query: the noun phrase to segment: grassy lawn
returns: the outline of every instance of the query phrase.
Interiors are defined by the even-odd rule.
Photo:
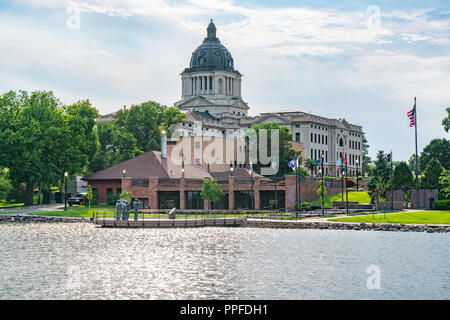
[[[359,192],[352,191],[348,192],[348,201],[351,202],[358,202],[358,204],[369,204],[370,202],[370,197],[368,193],[363,191]],[[331,208],[332,206],[332,202],[341,202],[342,200],[342,193],[341,193],[325,197],[324,202],[325,208]],[[321,206],[321,199],[319,199],[311,203],[311,205],[316,206]],[[344,201],[346,201],[346,194],[344,191]]]
[[[408,212],[394,213],[385,215],[381,213],[381,214],[368,215],[359,217],[350,217],[334,219],[328,219],[329,221],[346,222],[371,223],[386,223],[409,224],[450,224],[450,210],[440,211],[433,211],[429,211],[413,212]]]
[[[12,203],[5,200],[0,200],[0,208],[6,208],[22,206],[25,204],[23,203]]]

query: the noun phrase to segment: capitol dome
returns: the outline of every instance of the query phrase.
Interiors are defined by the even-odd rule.
[[[221,44],[219,39],[216,36],[216,28],[212,20],[211,21],[207,29],[207,36],[199,47],[193,52],[190,63],[190,67],[185,70],[185,72],[190,72],[209,71],[220,70],[238,73],[234,69],[234,61],[229,51]]]

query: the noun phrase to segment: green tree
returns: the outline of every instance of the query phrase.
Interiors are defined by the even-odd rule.
[[[299,179],[306,177],[310,176],[309,175],[307,171],[304,167],[298,166],[300,167],[298,167],[294,170],[293,171],[293,175],[295,175],[299,177]]]
[[[412,154],[408,161],[408,165],[411,171],[415,174],[416,170],[416,155],[414,154]],[[419,170],[419,175],[420,173],[420,168]]]
[[[265,123],[251,126],[254,131],[250,130],[246,133],[247,137],[246,138],[249,143],[252,144],[256,141],[249,140],[249,132],[256,132],[256,136],[260,139],[260,130],[267,130],[267,157],[272,157],[275,155],[268,155],[271,151],[272,143],[272,137],[271,130],[279,130],[278,141],[279,145],[278,164],[279,169],[276,176],[283,176],[292,174],[291,168],[289,168],[287,164],[296,156],[301,154],[292,148],[293,137],[288,128],[282,127],[275,123]],[[261,172],[261,167],[267,167],[268,163],[263,165],[260,161],[260,156],[259,143],[256,146],[251,144],[250,148],[254,147],[257,151],[259,156],[257,163],[253,164],[255,171]],[[262,154],[266,154],[266,150],[262,150]]]
[[[319,188],[317,189],[317,193],[321,199],[323,195],[324,199],[327,194],[327,190],[324,184],[324,180],[323,182],[321,178],[319,181]],[[322,190],[322,184],[323,186],[323,193]]]
[[[124,191],[120,193],[119,198],[121,200],[125,200],[129,202],[131,201],[131,196],[132,192],[130,191],[124,190]]]
[[[440,194],[439,198],[446,199],[450,199],[450,170],[443,169],[441,174],[439,178],[439,182]]]
[[[423,175],[421,181],[422,187],[428,189],[438,189],[439,187],[439,179],[443,170],[443,169],[440,163],[437,159],[431,159],[428,163],[423,173]]]
[[[317,166],[318,165],[317,162],[312,159],[307,159],[305,162],[305,167],[310,170],[311,176],[314,174],[314,170]]]
[[[215,203],[219,201],[225,194],[215,179],[211,178],[210,180],[206,179],[203,181],[202,185],[202,189],[200,195],[201,196],[203,200],[207,200],[210,202]],[[209,211],[209,206],[208,209]]]
[[[393,188],[396,189],[400,189],[404,186],[412,187],[414,184],[413,176],[410,167],[406,164],[407,163],[402,161],[402,162],[395,166],[393,174]]]
[[[427,166],[429,161],[435,159],[439,161],[442,166],[446,169],[450,169],[450,140],[443,138],[441,139],[435,139],[431,140],[429,144],[424,148],[420,155],[419,161],[420,171],[423,172]]]
[[[0,200],[2,200],[6,199],[6,198],[9,193],[13,188],[11,181],[8,178],[8,169],[1,169],[0,167]]]
[[[362,154],[363,152],[362,159],[362,169],[363,173],[367,173],[370,174],[372,166],[371,168],[370,164],[372,163],[372,159],[369,156],[369,150],[370,144],[369,146],[368,141],[364,133],[362,135]]]
[[[121,162],[132,158],[143,153],[136,145],[136,140],[133,135],[124,129],[120,129],[110,123],[98,123],[96,129],[99,143],[96,151],[89,164],[89,171],[90,173],[99,171]]]
[[[367,186],[370,191],[374,191],[379,180],[379,177],[386,185],[391,178],[390,175],[391,174],[390,163],[388,164],[384,151],[380,150],[377,153],[376,160],[374,160],[374,166],[371,171],[371,175],[368,182]]]
[[[86,199],[88,200],[89,206],[89,211],[90,209],[90,204],[93,198],[93,193],[91,185],[88,185],[86,189]]]
[[[98,115],[97,111],[91,107],[88,101],[83,101],[71,106],[65,106],[54,96],[53,92],[37,91],[30,95],[24,91],[17,92],[11,91],[0,96],[0,165],[9,168],[10,179],[17,185],[21,183],[26,183],[26,195],[25,202],[28,206],[33,204],[33,191],[38,183],[54,185],[62,181],[65,170],[71,175],[82,173],[87,164],[88,159],[96,145],[96,137],[94,130],[95,119]]]
[[[138,105],[134,105],[127,109],[126,108],[119,110],[115,116],[114,125],[118,130],[116,131],[131,133],[135,140],[137,148],[145,152],[153,150],[160,150],[160,132],[161,128],[167,131],[169,137],[171,134],[170,128],[171,129],[173,125],[183,120],[185,115],[181,113],[179,109],[173,107],[167,108],[154,101],[148,101]]]
[[[447,116],[442,120],[442,124],[444,128],[444,129],[447,133],[449,131],[450,123],[450,107],[448,107],[447,109],[446,107]]]
[[[376,181],[375,188],[377,191],[378,196],[379,198],[384,197],[385,191],[387,190],[388,186],[385,180],[380,176],[378,176]]]

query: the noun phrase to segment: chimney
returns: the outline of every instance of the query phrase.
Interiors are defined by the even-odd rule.
[[[167,135],[165,130],[164,130],[162,131],[161,132],[161,157],[163,158],[167,158]]]

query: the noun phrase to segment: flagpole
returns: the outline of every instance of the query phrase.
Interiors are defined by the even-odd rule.
[[[418,152],[417,133],[417,112],[416,97],[414,97],[414,101],[415,123],[415,143],[416,161],[416,204],[418,204],[418,188],[419,184],[418,183],[418,163],[419,159],[418,158]]]

